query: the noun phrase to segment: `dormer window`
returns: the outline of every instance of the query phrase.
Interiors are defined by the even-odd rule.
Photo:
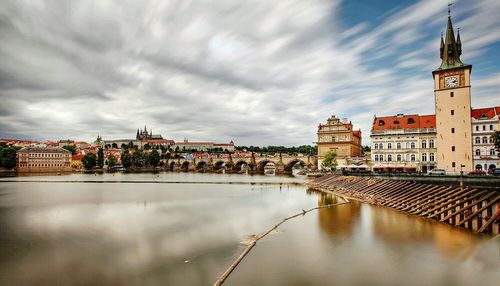
[[[399,125],[401,123],[397,120],[395,120],[394,123],[395,125]]]
[[[413,118],[409,118],[408,120],[408,124],[414,124],[415,122]]]
[[[380,119],[378,125],[380,126],[384,126],[385,125],[385,121],[381,120]]]

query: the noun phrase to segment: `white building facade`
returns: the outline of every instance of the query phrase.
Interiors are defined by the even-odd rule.
[[[372,170],[376,172],[388,172],[395,173],[406,172],[413,173],[420,172],[425,173],[436,167],[436,153],[435,142],[436,138],[435,119],[434,115],[407,115],[399,114],[395,116],[381,117],[375,117],[371,134],[371,152]]]
[[[480,170],[487,171],[491,169],[500,167],[499,157],[495,150],[493,135],[499,129],[500,111],[500,106],[496,107],[477,109],[472,109],[472,126],[473,148],[473,164],[475,170]]]

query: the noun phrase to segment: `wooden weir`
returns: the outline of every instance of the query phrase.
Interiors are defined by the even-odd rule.
[[[330,174],[316,179],[309,185],[313,189],[329,192],[377,205],[393,208],[411,214],[457,226],[479,233],[487,233],[495,235],[500,234],[500,187],[489,188],[449,186],[426,183],[421,183],[405,180],[381,179],[376,178],[336,175]]]

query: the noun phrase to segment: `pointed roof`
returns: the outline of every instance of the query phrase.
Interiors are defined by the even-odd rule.
[[[461,44],[460,35],[458,34],[456,40],[455,37],[450,12],[449,10],[447,28],[444,43],[443,42],[443,38],[441,37],[440,55],[442,62],[440,66],[436,71],[461,67],[471,66],[462,62],[460,58],[461,52]]]

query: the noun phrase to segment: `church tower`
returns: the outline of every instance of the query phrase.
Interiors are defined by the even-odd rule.
[[[433,75],[435,83],[435,103],[436,125],[437,136],[436,143],[437,152],[436,159],[438,168],[444,169],[448,172],[452,172],[459,173],[461,169],[465,172],[473,170],[471,111],[471,92],[470,75],[472,66],[467,64],[462,63],[460,57],[462,49],[459,30],[455,39],[450,12],[448,8],[448,20],[445,40],[441,34],[440,52],[440,56],[442,60],[440,67],[433,71]]]

